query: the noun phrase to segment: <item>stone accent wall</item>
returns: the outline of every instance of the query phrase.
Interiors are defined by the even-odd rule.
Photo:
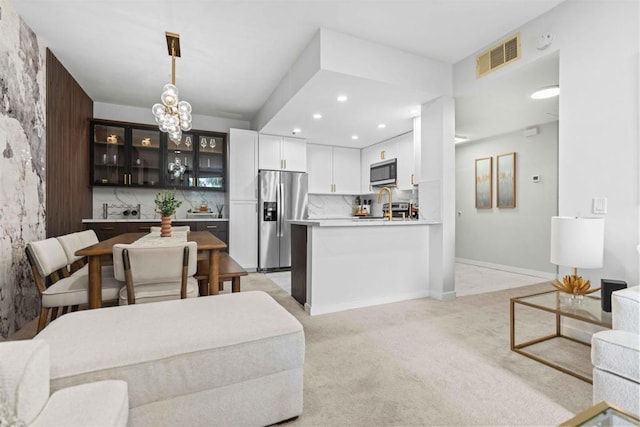
[[[45,105],[46,53],[45,48],[7,0],[0,0],[1,17],[0,22],[0,339],[4,339],[38,315],[40,307],[39,296],[31,275],[24,251],[25,243],[45,238]]]

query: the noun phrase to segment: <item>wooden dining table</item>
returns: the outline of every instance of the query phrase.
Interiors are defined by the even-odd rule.
[[[98,308],[102,307],[102,257],[106,255],[111,255],[114,244],[130,244],[146,235],[148,233],[124,233],[76,251],[75,256],[86,256],[88,260],[89,308]],[[191,231],[187,233],[187,240],[196,242],[198,250],[208,252],[209,256],[209,294],[214,295],[218,294],[219,262],[219,251],[225,249],[227,245],[208,231]]]

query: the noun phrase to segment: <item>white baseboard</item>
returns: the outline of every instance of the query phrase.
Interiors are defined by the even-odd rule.
[[[472,265],[504,271],[532,276],[545,278],[551,280],[556,278],[556,274],[554,273],[539,271],[504,265],[480,261],[461,258],[456,257],[455,262]]]

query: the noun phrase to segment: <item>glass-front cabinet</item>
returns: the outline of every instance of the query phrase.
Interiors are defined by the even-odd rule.
[[[125,171],[125,139],[126,129],[122,126],[94,124],[92,128],[92,153],[93,157],[92,180],[92,185],[124,185],[127,179]]]
[[[171,187],[182,188],[194,187],[194,162],[195,156],[193,143],[194,139],[193,135],[189,133],[183,133],[180,142],[171,141],[169,138],[166,138],[167,142],[166,159],[167,170],[166,179],[166,185]]]
[[[94,122],[92,126],[92,154],[93,164],[91,170],[91,185],[124,186],[160,186],[162,177],[161,170],[161,138],[160,131],[151,127],[137,127],[105,122]]]
[[[131,151],[131,168],[128,181],[129,185],[154,186],[160,185],[162,176],[161,161],[161,145],[160,130],[155,130],[132,128],[131,131],[132,138]]]
[[[95,186],[135,186],[139,187],[196,188],[206,190],[225,191],[227,134],[223,133],[200,131],[183,132],[181,141],[177,143],[169,139],[167,134],[161,132],[154,126],[94,120],[91,129],[91,156],[92,160],[91,175],[91,184]]]
[[[208,188],[220,190],[224,190],[225,164],[225,135],[199,135],[199,154],[198,165],[197,186],[201,188]]]

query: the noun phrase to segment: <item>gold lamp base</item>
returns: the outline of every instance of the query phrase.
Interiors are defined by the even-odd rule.
[[[583,277],[574,274],[564,276],[562,282],[556,279],[551,283],[554,287],[560,291],[570,294],[579,295],[584,295],[596,292],[601,288],[590,289],[591,283],[589,279],[585,281]]]

